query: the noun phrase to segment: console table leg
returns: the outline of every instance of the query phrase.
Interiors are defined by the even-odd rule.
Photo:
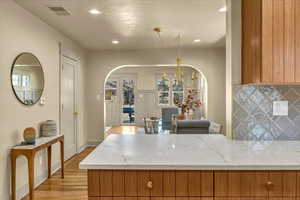
[[[61,152],[60,150],[61,156],[61,178],[64,178],[64,141],[60,141],[60,146],[61,144],[60,148]]]
[[[16,200],[16,155],[13,153],[11,153],[11,183],[12,189],[11,187],[12,196],[12,200]]]
[[[52,146],[50,146],[47,148],[48,158],[48,178],[52,177],[51,176],[51,160],[52,150]]]
[[[27,156],[28,162],[29,178],[29,194],[30,200],[33,200],[34,198],[34,157],[33,155],[29,155]]]

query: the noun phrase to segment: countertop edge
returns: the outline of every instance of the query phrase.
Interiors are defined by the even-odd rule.
[[[168,165],[92,165],[80,164],[79,167],[80,169],[97,170],[180,170],[213,170],[217,171],[228,170],[243,170],[247,171],[254,170],[259,171],[272,170],[276,171],[280,170],[284,171],[295,170],[300,170],[300,165],[298,166],[274,166],[276,165],[270,166],[219,166],[215,165],[215,166],[210,165],[206,166],[190,166]]]

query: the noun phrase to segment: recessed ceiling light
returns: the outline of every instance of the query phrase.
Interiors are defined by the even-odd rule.
[[[195,39],[194,42],[197,43],[202,41],[199,39]]]
[[[119,41],[115,40],[114,41],[113,39],[112,44],[119,44]]]
[[[89,13],[95,15],[101,14],[102,13],[98,10],[96,9],[93,9],[89,10]]]
[[[226,12],[227,11],[227,7],[225,5],[223,8],[222,6],[219,10],[219,12]]]

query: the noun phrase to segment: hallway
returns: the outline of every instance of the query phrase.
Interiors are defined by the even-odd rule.
[[[143,129],[143,130],[145,129],[141,126],[114,126],[112,127],[104,133],[106,134],[104,135],[108,135],[107,136],[111,134],[135,134],[139,132],[139,129]]]

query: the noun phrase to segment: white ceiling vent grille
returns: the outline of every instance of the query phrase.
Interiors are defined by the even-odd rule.
[[[71,15],[70,12],[67,11],[64,7],[54,6],[50,6],[48,7],[51,11],[55,12],[58,16],[67,16]]]

